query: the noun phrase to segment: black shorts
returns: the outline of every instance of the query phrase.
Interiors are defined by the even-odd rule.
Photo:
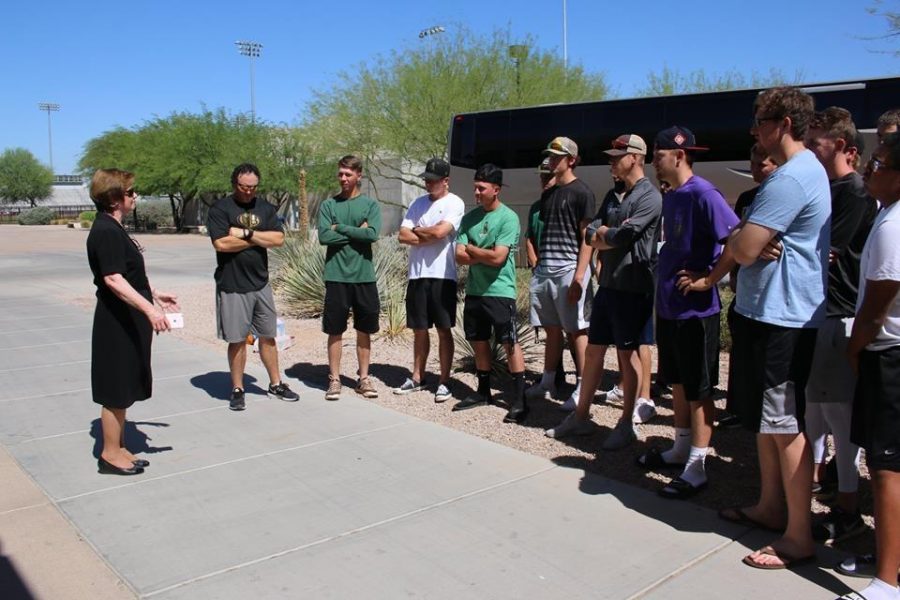
[[[501,297],[466,296],[464,306],[463,323],[465,338],[470,341],[487,341],[491,339],[492,330],[496,342],[504,344],[513,344],[517,342],[516,312],[516,303],[514,299]]]
[[[804,431],[805,413],[805,390],[811,366],[816,336],[816,329],[790,328],[773,325],[750,319],[735,311],[732,333],[733,338],[731,358],[734,407],[744,426],[756,432],[767,434],[795,434]]]
[[[881,470],[900,472],[900,345],[886,350],[876,351],[865,350],[860,354],[859,367],[852,419],[851,440],[856,444],[866,449],[866,462],[870,470]]]
[[[407,327],[416,330],[429,329],[433,326],[439,329],[445,329],[454,328],[456,321],[457,284],[455,280],[430,278],[413,279],[408,282],[406,294]]]
[[[696,401],[711,398],[713,389],[718,383],[719,351],[719,334],[720,330],[719,313],[708,317],[677,320],[657,318],[656,325],[659,370],[668,384],[681,384],[684,388],[687,401]]]
[[[346,331],[349,314],[352,308],[354,329],[364,333],[376,333],[379,329],[380,302],[376,283],[362,283],[326,282],[325,303],[322,316],[323,332],[330,335],[341,335]]]
[[[589,344],[600,345],[612,345],[621,350],[637,350],[639,345],[652,343],[652,336],[648,337],[648,333],[652,331],[653,295],[598,288],[593,301],[588,338]],[[647,329],[649,321],[651,329]]]

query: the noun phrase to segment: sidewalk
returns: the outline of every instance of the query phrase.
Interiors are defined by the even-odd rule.
[[[55,300],[52,292],[60,286],[89,290],[90,279],[79,252],[58,252],[0,257],[0,350],[5,359],[0,369],[0,576],[1,598],[394,598],[402,596],[433,598],[832,598],[863,582],[838,577],[829,567],[839,556],[820,548],[821,566],[765,573],[742,565],[739,559],[774,536],[723,523],[712,512],[689,503],[677,503],[585,472],[577,462],[545,460],[379,407],[349,394],[336,404],[322,401],[320,392],[291,381],[302,397],[297,404],[268,400],[263,393],[266,379],[260,368],[250,367],[258,387],[248,386],[248,410],[239,414],[227,410],[228,377],[224,372],[224,354],[162,335],[154,343],[154,398],[129,409],[128,443],[153,463],[141,477],[118,478],[96,474],[98,408],[89,400],[90,313]],[[170,262],[165,278],[209,277],[210,265],[186,247],[182,262]]]

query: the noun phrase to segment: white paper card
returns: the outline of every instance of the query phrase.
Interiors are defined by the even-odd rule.
[[[166,313],[165,315],[171,329],[177,329],[184,328],[184,318],[182,313]]]

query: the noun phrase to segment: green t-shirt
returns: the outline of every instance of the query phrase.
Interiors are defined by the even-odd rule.
[[[525,237],[531,239],[536,251],[539,247],[541,238],[545,225],[541,217],[544,201],[543,197],[532,204],[529,210],[528,219]]]
[[[325,200],[320,207],[318,219],[318,237],[320,244],[327,247],[324,272],[325,282],[368,283],[376,282],[374,266],[372,260],[372,244],[377,241],[381,224],[381,215],[379,205],[375,200],[363,195],[348,199],[344,199],[337,196]],[[365,222],[367,227],[360,227]],[[338,226],[332,230],[332,225]]]
[[[505,205],[501,204],[494,210],[488,213],[480,206],[465,215],[460,226],[457,244],[466,245],[470,243],[481,249],[492,249],[496,246],[504,246],[509,248],[507,259],[501,267],[492,267],[482,264],[470,265],[466,286],[466,294],[470,296],[483,296],[516,298],[516,281],[515,256],[520,234],[520,223],[517,214]]]

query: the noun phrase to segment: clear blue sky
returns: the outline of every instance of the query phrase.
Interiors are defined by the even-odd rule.
[[[462,24],[479,34],[508,26],[514,37],[532,34],[543,49],[562,51],[562,0],[454,0],[442,3],[405,0],[314,2],[276,0],[249,2],[197,0],[155,0],[68,2],[7,2],[0,48],[5,64],[0,106],[0,148],[23,146],[48,163],[47,120],[36,104],[43,101],[60,103],[61,111],[52,115],[55,172],[68,174],[74,167],[86,141],[118,125],[130,127],[146,119],[174,111],[224,107],[234,112],[249,111],[249,61],[238,54],[233,41],[246,38],[264,44],[262,57],[256,62],[256,103],[258,116],[266,121],[292,123],[299,121],[313,89],[328,89],[346,69],[381,54],[422,44],[417,32],[428,26]],[[667,65],[684,73],[701,68],[710,74],[735,69],[748,74],[776,68],[791,76],[800,68],[808,82],[900,75],[900,59],[875,50],[892,50],[898,46],[858,39],[885,32],[885,21],[865,13],[868,0],[701,1],[624,3],[593,0],[568,0],[568,61],[604,75],[618,96],[631,96],[649,74]],[[897,11],[898,0],[886,0],[886,5]]]

